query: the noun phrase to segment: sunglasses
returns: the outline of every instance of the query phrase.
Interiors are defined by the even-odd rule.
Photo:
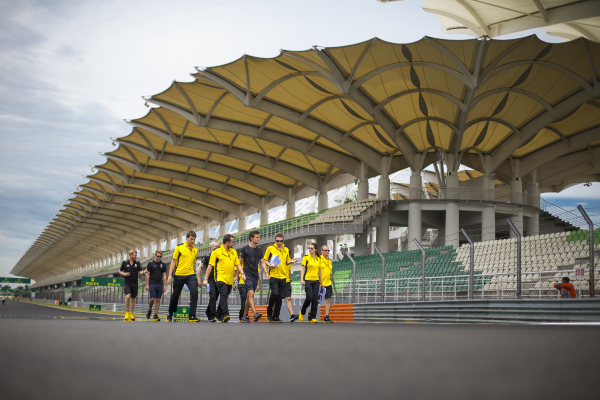
[[[320,250],[323,252],[328,252],[331,250]]]
[[[161,255],[156,255],[156,257],[160,258],[163,256]]]
[[[276,240],[277,243],[283,243],[283,240]]]

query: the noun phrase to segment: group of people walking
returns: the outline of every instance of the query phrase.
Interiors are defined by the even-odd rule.
[[[209,302],[205,314],[207,321],[225,323],[231,319],[228,306],[228,299],[234,286],[238,289],[241,301],[239,321],[243,323],[250,323],[249,313],[252,311],[254,323],[262,319],[262,314],[257,312],[254,297],[255,292],[259,289],[260,269],[269,281],[270,293],[267,310],[267,321],[274,323],[281,323],[280,312],[284,299],[290,315],[290,322],[307,320],[311,323],[318,322],[316,318],[320,292],[325,300],[325,314],[324,322],[333,322],[329,317],[332,292],[332,263],[329,257],[329,249],[327,245],[321,246],[320,251],[316,243],[309,244],[309,254],[302,259],[301,284],[306,290],[306,298],[298,315],[294,313],[292,301],[291,264],[297,262],[298,258],[291,258],[288,248],[284,246],[284,236],[279,232],[275,237],[275,243],[263,251],[259,246],[260,234],[257,230],[249,232],[249,244],[241,249],[239,255],[234,248],[235,240],[232,235],[225,235],[220,246],[216,241],[210,244],[211,253],[203,257],[197,272],[194,268],[198,249],[194,245],[197,234],[193,231],[186,233],[186,241],[175,248],[168,272],[165,264],[161,261],[162,252],[157,250],[153,261],[149,262],[146,269],[142,269],[135,250],[129,251],[129,260],[124,260],[118,273],[125,278],[124,292],[126,309],[125,321],[135,321],[133,311],[138,290],[138,277],[145,274],[146,286],[150,299],[146,318],[150,319],[154,308],[153,321],[160,321],[159,314],[160,299],[165,291],[167,283],[172,285],[172,290],[167,317],[167,321],[171,322],[176,311],[181,293],[186,285],[190,293],[189,322],[198,322],[197,314],[198,288],[202,267],[206,268],[203,283],[209,295]],[[310,306],[310,313],[306,314]]]

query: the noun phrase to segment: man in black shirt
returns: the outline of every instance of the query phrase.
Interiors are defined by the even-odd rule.
[[[119,275],[124,277],[125,280],[124,285],[124,294],[126,295],[125,302],[125,321],[135,321],[135,318],[133,314],[135,303],[135,299],[138,293],[138,276],[144,273],[140,262],[136,260],[137,256],[137,250],[129,250],[129,260],[125,260],[123,261],[119,271]]]
[[[257,322],[263,315],[256,312],[254,297],[254,292],[259,288],[259,262],[264,272],[266,279],[270,278],[268,271],[266,267],[266,262],[263,258],[264,254],[262,249],[258,246],[260,239],[259,231],[255,230],[249,233],[249,237],[250,243],[241,249],[239,258],[242,264],[245,277],[245,287],[247,294],[245,304],[240,305],[244,310],[241,322],[250,323],[248,316],[249,311],[251,308],[254,315],[254,321]]]
[[[214,268],[212,268],[208,277],[204,277],[208,281],[208,285],[207,290],[209,294],[209,302],[205,314],[209,322],[214,322],[216,321],[215,317],[217,316],[211,314],[211,305],[216,306],[218,295],[217,287],[214,278]],[[215,249],[219,247],[219,243],[215,241],[210,243],[210,247],[211,253],[204,256],[201,260],[201,267],[198,272],[199,276],[202,267],[207,268],[209,264],[210,257],[212,253]]]
[[[166,266],[162,261],[162,252],[158,249],[155,253],[155,259],[147,264],[146,271],[146,289],[149,293],[149,308],[145,318],[149,319],[151,315],[153,304],[155,308],[155,312],[153,321],[160,321],[158,315],[161,297],[166,290]]]

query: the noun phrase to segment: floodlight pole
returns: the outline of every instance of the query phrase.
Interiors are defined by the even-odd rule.
[[[425,301],[425,277],[426,257],[426,252],[425,250],[420,243],[416,238],[413,238],[413,240],[422,252],[422,284],[421,297],[421,301]]]
[[[517,291],[516,293],[517,299],[521,299],[521,234],[511,220],[507,219],[508,224],[513,231],[517,237]]]
[[[352,303],[354,304],[356,300],[356,265],[355,261],[352,257],[348,251],[346,254],[351,261],[353,265],[353,277],[352,296]]]
[[[590,287],[590,297],[595,297],[594,269],[595,268],[594,251],[594,225],[587,213],[584,209],[582,205],[578,205],[578,209],[581,213],[585,219],[588,224],[589,238],[589,269],[590,279],[589,283]]]
[[[461,231],[468,241],[470,245],[470,267],[469,282],[468,297],[471,301],[473,299],[474,283],[474,244],[470,237],[468,235],[464,228],[461,228]]]
[[[385,258],[377,246],[373,246],[381,258],[382,262],[381,283],[381,302],[385,302]]]

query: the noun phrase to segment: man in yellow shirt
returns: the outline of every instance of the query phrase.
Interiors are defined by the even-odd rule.
[[[189,322],[200,322],[196,316],[196,312],[198,296],[198,280],[195,270],[196,258],[198,249],[194,245],[196,238],[196,232],[190,230],[186,235],[186,242],[177,246],[173,254],[173,258],[171,262],[168,279],[168,283],[173,284],[167,319],[168,322],[172,322],[172,318],[173,314],[177,309],[179,298],[184,285],[187,284],[190,294],[190,305]],[[174,279],[173,273],[176,267]]]
[[[233,247],[235,243],[233,235],[227,234],[223,237],[223,244],[212,252],[210,258],[205,276],[209,276],[210,272],[214,269],[214,276],[219,296],[219,306],[216,311],[213,304],[209,314],[216,315],[217,322],[228,322],[230,319],[227,301],[233,285],[234,277],[240,274],[242,279],[246,279],[239,261],[237,253]],[[209,282],[205,279],[205,285]]]
[[[331,306],[331,299],[333,291],[332,288],[333,275],[332,270],[332,262],[330,258],[329,259],[330,249],[326,244],[321,247],[321,270],[320,274],[321,280],[321,285],[326,289],[325,296],[325,312],[324,323],[332,323],[333,321],[329,318],[329,314]]]
[[[269,281],[271,293],[269,300],[267,311],[267,318],[269,322],[282,322],[279,317],[282,301],[285,297],[291,297],[291,290],[288,290],[287,284],[290,280],[290,264],[297,262],[297,258],[290,259],[289,250],[283,245],[284,237],[282,233],[278,233],[275,237],[275,244],[267,248],[264,259],[270,269],[269,273],[270,277]],[[293,310],[289,310],[291,319],[290,322],[294,322],[299,316],[293,313]],[[276,265],[274,259],[278,257],[278,262]]]

